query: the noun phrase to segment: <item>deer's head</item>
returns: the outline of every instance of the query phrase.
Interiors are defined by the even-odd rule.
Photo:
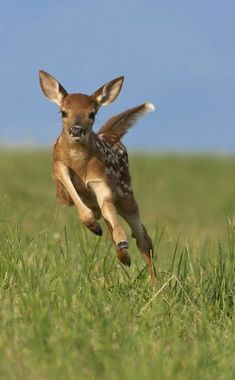
[[[40,85],[42,90],[46,97],[57,104],[60,108],[64,132],[74,141],[82,141],[88,136],[92,129],[95,120],[96,114],[100,107],[112,103],[117,97],[121,90],[124,79],[124,77],[119,77],[107,83],[94,92],[92,95],[87,95],[79,93],[73,94],[68,94],[66,90],[62,86],[54,77],[44,71],[39,70]]]

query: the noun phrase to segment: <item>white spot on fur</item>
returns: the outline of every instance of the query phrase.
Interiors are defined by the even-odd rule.
[[[121,187],[118,185],[117,188],[117,192],[121,197],[122,195],[123,197],[124,193]]]

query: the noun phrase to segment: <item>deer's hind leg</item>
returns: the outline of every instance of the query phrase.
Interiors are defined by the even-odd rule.
[[[148,268],[150,274],[152,279],[156,279],[156,272],[153,260],[153,246],[152,241],[145,228],[141,221],[139,211],[138,205],[133,195],[124,198],[118,202],[118,212],[128,224],[130,227],[132,232],[132,236],[136,239],[136,244],[147,264]]]

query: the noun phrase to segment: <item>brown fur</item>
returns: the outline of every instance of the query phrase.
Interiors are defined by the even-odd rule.
[[[95,120],[95,116],[99,108],[114,101],[120,92],[124,78],[120,77],[115,79],[101,87],[91,95],[79,94],[68,94],[58,81],[46,72],[40,71],[40,84],[43,92],[49,99],[58,104],[62,113],[63,129],[54,147],[53,154],[53,174],[56,186],[58,202],[65,206],[75,205],[82,223],[95,234],[101,235],[102,231],[98,221],[102,215],[105,220],[110,231],[116,248],[117,255],[123,264],[130,265],[131,260],[127,250],[128,245],[125,233],[117,218],[117,214],[121,215],[130,226],[138,247],[146,260],[151,276],[156,277],[152,259],[153,249],[152,242],[140,220],[138,205],[135,200],[132,188],[128,164],[128,154],[120,139],[142,114],[150,109],[150,105],[146,103],[115,116],[108,120],[97,135],[91,130]]]
[[[146,113],[146,105],[145,103],[143,104],[138,106],[131,109],[127,110],[120,114],[114,116],[105,123],[102,127],[98,133],[99,135],[102,134],[106,134],[112,136],[114,136],[120,139],[127,133],[128,129],[135,125],[139,117],[140,117]]]

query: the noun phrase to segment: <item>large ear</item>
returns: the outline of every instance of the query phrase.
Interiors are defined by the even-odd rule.
[[[111,103],[116,99],[120,92],[123,84],[124,78],[125,77],[121,76],[109,82],[101,87],[96,91],[94,92],[92,96],[94,96],[100,105],[106,105]]]
[[[66,90],[62,87],[60,83],[52,76],[46,72],[41,70],[39,71],[40,85],[42,90],[46,97],[50,100],[61,106],[62,101],[63,99],[67,94]]]

